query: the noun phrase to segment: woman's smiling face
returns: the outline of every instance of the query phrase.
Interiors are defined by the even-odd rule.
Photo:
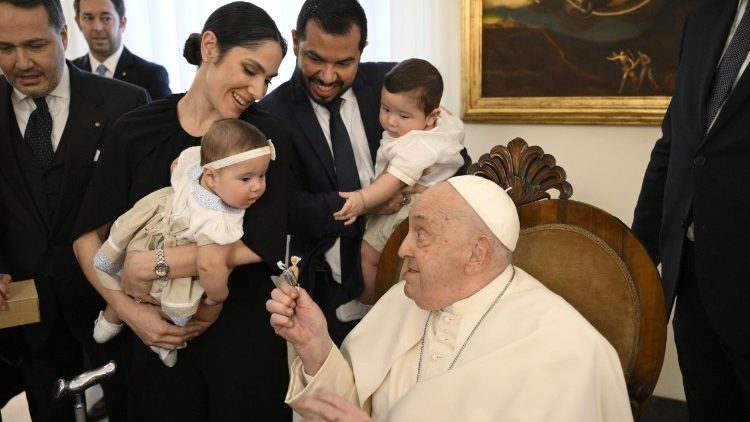
[[[207,96],[209,101],[220,115],[224,118],[236,118],[256,101],[261,99],[266,93],[272,78],[276,76],[282,59],[282,51],[278,42],[268,40],[251,48],[245,47],[233,47],[220,57],[208,59],[206,77]]]

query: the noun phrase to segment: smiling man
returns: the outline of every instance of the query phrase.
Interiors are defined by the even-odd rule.
[[[171,95],[168,74],[163,66],[145,60],[131,53],[122,43],[122,35],[125,30],[127,23],[124,0],[74,0],[75,18],[77,24],[84,36],[89,47],[89,53],[72,61],[75,65],[84,70],[96,73],[102,76],[121,80],[145,88],[154,100]]]
[[[296,29],[292,31],[293,49],[297,59],[296,69],[291,79],[266,96],[261,102],[267,109],[289,123],[295,154],[292,166],[292,173],[295,184],[290,195],[288,229],[292,235],[292,252],[303,258],[301,280],[326,313],[333,338],[338,345],[355,324],[340,322],[335,315],[335,308],[359,296],[362,286],[359,253],[364,227],[363,220],[347,226],[333,219],[333,213],[339,210],[344,202],[338,192],[355,190],[368,185],[374,178],[374,159],[383,132],[378,119],[380,103],[380,91],[385,75],[396,63],[360,63],[361,55],[367,43],[367,20],[363,9],[356,0],[308,0],[303,5],[298,16]],[[390,211],[400,209],[400,193]]]
[[[83,371],[84,354],[92,365],[98,366],[113,358],[112,352],[123,343],[105,348],[94,343],[91,324],[102,304],[102,300],[83,275],[72,250],[73,225],[100,148],[115,120],[125,113],[147,102],[147,94],[143,89],[117,81],[97,77],[66,62],[64,54],[67,43],[67,29],[59,0],[0,0],[0,69],[5,76],[0,76],[0,244],[0,313],[8,311],[8,282],[34,278],[38,294],[41,322],[3,330],[3,334],[14,338],[9,344],[0,344],[0,356],[16,349],[32,419],[36,421],[73,421],[73,399],[51,401],[51,392],[58,378],[69,379]],[[104,385],[111,421],[124,420],[124,408],[117,408],[117,400],[125,396],[124,376]]]
[[[267,305],[275,331],[293,344],[298,356],[292,366],[292,378],[286,400],[296,411],[311,419],[356,421],[373,420],[568,421],[627,421],[632,419],[622,368],[616,351],[574,308],[510,261],[520,232],[515,204],[497,184],[476,176],[458,176],[425,191],[410,210],[408,233],[398,253],[409,260],[405,280],[391,288],[347,337],[341,349],[336,348],[326,331],[325,319],[304,289],[297,290],[286,285],[273,291]]]

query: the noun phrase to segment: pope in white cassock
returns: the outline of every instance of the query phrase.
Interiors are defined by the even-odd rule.
[[[286,401],[305,418],[329,420],[458,421],[614,421],[633,421],[621,365],[615,350],[574,308],[521,269],[510,264],[519,233],[517,209],[510,198],[497,184],[476,176],[458,176],[427,190],[413,206],[409,218],[409,232],[398,253],[409,260],[405,280],[391,288],[347,337],[339,351],[329,337],[324,316],[306,292],[287,285],[273,291],[267,306],[274,330],[291,343],[297,353]]]

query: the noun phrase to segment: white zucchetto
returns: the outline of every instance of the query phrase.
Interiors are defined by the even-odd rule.
[[[520,225],[516,206],[508,194],[497,184],[487,179],[477,176],[465,175],[453,177],[447,180],[479,216],[505,247],[512,251],[515,249],[519,235]]]

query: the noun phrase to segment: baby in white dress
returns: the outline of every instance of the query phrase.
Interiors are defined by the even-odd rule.
[[[94,259],[98,281],[108,289],[121,290],[119,276],[127,250],[155,250],[163,255],[163,249],[190,243],[197,244],[198,278],[191,277],[170,279],[165,276],[154,281],[150,295],[159,300],[163,311],[175,324],[184,326],[195,313],[201,300],[205,296],[205,304],[212,305],[222,303],[227,298],[229,269],[226,263],[232,244],[242,238],[244,210],[256,202],[266,189],[265,175],[271,160],[275,158],[273,144],[256,128],[243,120],[228,119],[215,122],[201,140],[201,146],[188,148],[182,152],[172,173],[171,186],[156,191],[143,198],[115,221],[106,242],[101,246]],[[112,307],[108,306],[95,322],[94,339],[100,343],[106,342],[119,333],[124,325]],[[176,351],[152,347],[166,365],[172,367],[177,361]]]

